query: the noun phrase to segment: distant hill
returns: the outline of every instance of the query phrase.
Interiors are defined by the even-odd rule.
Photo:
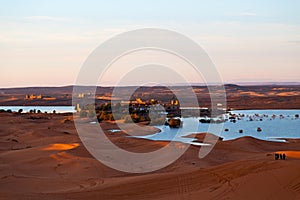
[[[73,86],[65,86],[61,87],[31,87],[13,88],[4,88],[0,89],[0,93],[5,94],[37,94],[48,95],[55,94],[68,93],[72,93],[73,89]]]
[[[24,94],[22,95],[31,94],[52,95],[55,94],[71,94],[73,91],[73,86],[63,86],[61,87],[31,87],[11,88],[0,88],[0,94]],[[89,86],[78,86],[80,90],[76,90],[84,93],[86,93],[91,91],[93,87]],[[111,90],[111,87],[97,87],[97,89],[110,90]]]
[[[300,85],[300,82],[234,82],[234,84],[240,85],[243,86],[259,85],[257,86],[262,85],[260,86],[268,85],[272,86],[273,85],[285,86],[292,85]]]
[[[228,84],[224,85],[226,91],[227,105],[228,108],[239,109],[300,109],[300,85],[290,82],[283,85],[278,84],[266,85],[250,84],[246,85]],[[8,88],[0,89],[0,105],[5,106],[31,105],[32,106],[42,105],[63,106],[72,105],[72,98],[73,86],[66,86],[62,87],[35,87],[13,88]],[[174,95],[174,91],[186,93],[188,86],[174,86],[168,87],[170,88],[159,86],[154,87],[146,86],[139,87],[131,96],[131,99],[140,98],[144,100],[150,100],[153,98],[159,100],[164,103],[169,102]],[[198,99],[198,103],[203,107],[211,107],[211,102],[209,88],[203,85],[192,86]],[[103,102],[110,98],[111,98],[113,87],[97,87],[96,96],[97,94],[97,102]],[[92,92],[93,87],[89,86],[79,86],[79,90],[76,90],[76,95],[80,95],[83,93],[87,95]],[[125,86],[120,88],[119,92],[125,96],[131,91],[132,86],[126,87]],[[41,95],[47,98],[27,100],[24,95]],[[192,96],[187,93],[185,97],[185,103],[191,102]]]
[[[73,86],[71,85],[72,86],[50,87],[31,87],[9,88],[0,88],[0,94],[20,94],[18,95],[35,94],[47,95],[58,94],[71,94],[73,91]],[[300,86],[300,82],[242,82],[238,83],[228,83],[224,85],[226,89],[241,89],[241,90],[245,89],[262,86],[263,88],[265,87],[284,86],[290,86],[293,88],[296,86]],[[102,87],[98,86],[97,89],[97,94],[102,94],[107,92],[111,92],[113,89],[113,87]],[[94,87],[88,86],[76,86],[80,88],[78,91],[85,93],[92,91]],[[160,89],[165,87],[157,86],[143,86],[139,88],[143,88],[146,90],[152,88]],[[196,88],[205,88],[208,87],[204,84],[195,84],[197,83],[191,85]],[[187,87],[186,85],[173,85],[172,88],[182,88]],[[122,86],[122,88],[126,90],[126,88],[135,87],[133,86]]]

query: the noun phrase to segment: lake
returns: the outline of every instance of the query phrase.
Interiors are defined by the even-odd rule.
[[[296,117],[296,114],[300,114],[300,110],[239,110],[235,111],[231,111],[231,113],[236,115],[236,122],[230,122],[228,113],[224,117],[228,120],[223,123],[215,125],[221,127],[219,132],[211,132],[221,137],[225,140],[230,140],[245,136],[249,136],[264,140],[275,141],[285,141],[279,138],[300,138],[300,121],[299,117]],[[183,122],[182,128],[171,128],[168,126],[155,126],[162,131],[153,135],[143,136],[139,138],[145,138],[153,140],[162,140],[169,141],[173,139],[175,141],[190,142],[194,140],[194,139],[185,138],[181,137],[187,135],[194,133],[208,132],[210,124],[206,123],[200,123],[199,120],[201,118],[180,118]],[[198,128],[191,130],[190,125],[197,123]],[[259,127],[262,131],[256,131]],[[242,133],[239,131],[242,130]]]
[[[211,132],[221,137],[225,140],[230,140],[245,136],[249,136],[264,140],[275,141],[285,141],[279,138],[300,138],[300,118],[295,116],[300,114],[300,110],[238,110],[230,112],[236,116],[236,123],[229,121],[229,115],[227,114],[223,117],[228,120],[223,123],[216,125],[220,128],[221,132]],[[181,137],[187,135],[194,133],[208,132],[210,124],[206,123],[200,123],[198,118],[181,118],[183,125],[181,128],[171,128],[168,126],[155,126],[162,131],[153,135],[143,136],[136,136],[140,138],[145,138],[153,140],[161,140],[168,141],[172,140],[191,143],[194,139]],[[28,112],[31,110],[39,110],[44,113],[45,112],[52,113],[54,109],[58,113],[76,112],[73,106],[0,106],[0,110],[11,110],[16,112],[20,109],[23,109],[23,113]],[[260,132],[256,131],[258,127],[262,130]],[[197,127],[193,128],[196,123]],[[239,133],[241,129],[243,133]]]
[[[23,113],[29,112],[30,110],[34,110],[34,108],[37,112],[39,110],[44,113],[44,112],[51,113],[55,110],[57,114],[58,113],[67,113],[72,112],[70,113],[76,112],[74,107],[72,106],[0,106],[0,110],[12,110],[14,112],[18,112],[19,109],[23,109]]]

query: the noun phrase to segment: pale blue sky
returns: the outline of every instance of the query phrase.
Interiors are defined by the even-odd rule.
[[[232,0],[212,0],[208,1],[190,0],[168,0],[147,1],[139,0],[83,1],[61,1],[57,0],[45,1],[31,0],[23,1],[11,0],[1,2],[0,11],[0,64],[2,72],[0,76],[0,87],[55,85],[68,85],[74,83],[80,67],[91,51],[104,41],[117,34],[138,28],[152,27],[169,29],[177,31],[186,35],[197,42],[205,49],[216,65],[225,82],[246,81],[300,81],[300,16],[299,12],[300,1],[294,0],[254,0],[250,1]]]

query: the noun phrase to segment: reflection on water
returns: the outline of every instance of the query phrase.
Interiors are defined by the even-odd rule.
[[[223,130],[219,133],[213,133],[221,137],[225,140],[230,140],[245,136],[249,136],[264,140],[284,142],[283,138],[300,138],[300,120],[299,118],[300,110],[240,110],[238,111],[232,111],[231,114],[233,115],[226,115],[225,118],[227,119],[223,124]],[[199,133],[204,132],[208,132],[209,123],[200,123],[199,121],[200,118],[183,118],[183,127],[178,129],[171,128],[167,126],[156,126],[162,131],[156,134],[148,136],[142,136],[142,138],[146,138],[154,140],[164,140],[168,141],[172,140],[186,142],[190,142],[194,140],[189,138],[183,138],[180,136],[188,135],[195,132]],[[195,131],[190,130],[189,124],[195,123],[195,121],[199,122],[197,130]],[[230,120],[229,117],[233,118],[231,117],[234,116],[235,120]]]

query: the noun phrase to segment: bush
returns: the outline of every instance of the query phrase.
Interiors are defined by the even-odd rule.
[[[157,126],[164,125],[166,121],[166,119],[164,117],[154,118],[152,116],[151,121],[151,125],[156,125]]]
[[[172,128],[179,128],[181,125],[181,121],[182,120],[178,119],[171,118],[169,121],[169,126]]]
[[[110,112],[109,117],[109,119],[110,121],[114,121],[113,113],[112,115]]]
[[[88,113],[88,117],[91,118],[95,118],[96,114],[97,113],[93,110],[92,112],[91,109]]]
[[[107,120],[111,121],[114,121],[114,117],[113,117],[112,113],[108,113],[108,112],[103,111],[99,113],[97,117],[99,121],[100,119],[100,121],[104,120],[109,121]]]
[[[133,123],[133,121],[130,115],[126,115],[124,118],[125,123]]]
[[[114,120],[119,120],[123,118],[123,115],[118,113],[115,113],[111,116],[113,116]]]
[[[81,110],[79,114],[80,117],[83,118],[87,117],[87,112],[85,110]]]

